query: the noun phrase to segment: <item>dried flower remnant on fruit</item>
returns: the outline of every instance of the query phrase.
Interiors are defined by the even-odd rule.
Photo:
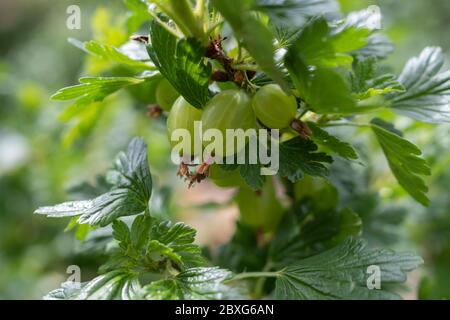
[[[161,107],[160,106],[155,104],[156,105],[149,105],[148,108],[147,116],[151,118],[156,119],[161,117],[163,111]]]
[[[298,133],[301,138],[305,140],[309,140],[312,134],[312,132],[311,130],[306,123],[301,121],[302,120],[295,119],[291,124],[291,128]]]
[[[177,176],[181,178],[185,178],[185,179],[191,176],[190,169],[189,171],[189,167],[186,163],[182,162],[181,161],[177,174]]]
[[[219,70],[215,71],[214,71],[211,77],[211,81],[214,82],[227,82],[232,80],[231,78],[230,80],[229,74],[223,71]]]
[[[189,186],[187,187],[191,188],[196,184],[198,184],[205,180],[209,177],[209,165],[206,170],[202,171],[199,170],[196,174],[192,175],[190,179]]]

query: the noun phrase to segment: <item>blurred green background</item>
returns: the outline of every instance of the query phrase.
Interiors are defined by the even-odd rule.
[[[67,279],[66,268],[70,265],[83,265],[83,280],[87,280],[94,272],[102,255],[79,250],[79,245],[71,233],[63,233],[67,221],[47,219],[31,214],[37,207],[68,200],[68,190],[87,180],[92,182],[95,175],[108,167],[114,155],[125,146],[133,135],[144,135],[150,147],[150,164],[157,181],[164,181],[167,185],[173,175],[167,169],[168,145],[161,125],[145,117],[145,104],[131,98],[130,92],[121,93],[95,106],[91,110],[70,119],[64,119],[61,115],[64,105],[49,101],[49,96],[61,87],[75,84],[79,76],[102,74],[102,64],[86,57],[84,53],[67,42],[67,38],[75,38],[83,41],[94,39],[117,46],[126,44],[130,30],[125,27],[129,21],[121,0],[1,0],[0,5],[0,299],[38,299]],[[364,191],[359,196],[344,200],[356,207],[360,206],[367,216],[366,237],[376,246],[381,238],[384,246],[414,250],[421,253],[427,263],[409,279],[412,290],[403,292],[406,298],[439,299],[450,299],[450,200],[448,193],[450,185],[450,131],[448,126],[433,126],[415,123],[400,117],[396,124],[405,131],[407,137],[422,147],[435,172],[430,179],[432,206],[426,209],[411,201],[399,188],[386,169],[385,163],[376,156],[367,157],[368,166],[359,170]],[[397,73],[410,57],[419,53],[424,46],[439,45],[450,54],[450,39],[446,33],[450,28],[450,0],[378,0],[341,0],[342,10],[347,13],[375,4],[380,6],[384,17],[383,27],[398,49],[387,62]],[[67,7],[74,4],[81,7],[82,30],[70,30],[66,28]],[[390,213],[391,225],[377,225],[376,216]],[[365,154],[372,154],[366,137],[355,137],[354,142],[366,145]],[[381,202],[391,205],[380,212],[372,212]]]

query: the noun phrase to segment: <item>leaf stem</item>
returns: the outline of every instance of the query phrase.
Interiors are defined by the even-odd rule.
[[[196,6],[194,12],[195,14],[198,18],[203,20],[204,18],[206,6],[206,0],[197,0]]]
[[[365,124],[353,122],[340,122],[336,123],[327,123],[319,126],[326,127],[343,127],[347,126],[352,127],[366,128],[370,128],[372,126],[369,124]]]
[[[279,276],[279,272],[245,272],[247,273],[242,273],[237,275],[231,279],[230,279],[225,282],[233,282],[235,281],[248,279],[255,278],[275,278]]]
[[[264,286],[266,282],[267,278],[268,277],[262,277],[258,279],[255,285],[254,292],[254,298],[257,300],[261,299],[263,297],[264,291]],[[272,266],[271,262],[267,262],[266,266],[264,267],[263,272],[268,272],[272,267]]]
[[[250,64],[234,64],[233,63],[232,68],[236,70],[251,71],[259,71],[259,70],[258,66]]]

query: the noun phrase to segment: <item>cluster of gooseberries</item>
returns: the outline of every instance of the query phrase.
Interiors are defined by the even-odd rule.
[[[156,92],[157,102],[161,109],[168,112],[167,127],[169,138],[176,129],[186,129],[194,138],[194,121],[201,121],[203,131],[210,129],[217,129],[226,137],[226,129],[248,129],[262,127],[281,130],[292,129],[297,130],[304,139],[309,135],[306,125],[296,118],[298,106],[296,98],[288,95],[276,84],[265,85],[252,96],[242,89],[232,89],[223,91],[215,95],[209,102],[203,110],[196,108],[187,102],[172,86],[165,78],[157,87]],[[283,208],[276,196],[274,178],[267,179],[261,191],[255,192],[247,186],[237,170],[233,171],[226,171],[219,165],[210,162],[200,165],[195,173],[191,172],[189,161],[181,163],[178,175],[188,180],[190,186],[207,178],[220,187],[239,187],[235,197],[241,213],[241,222],[249,226],[269,230],[277,225],[282,216]],[[214,158],[226,158],[239,152],[234,145],[230,145],[229,141],[224,141],[223,154],[213,154]],[[190,155],[182,155],[184,159],[192,159],[199,155],[192,154]],[[189,150],[195,150],[193,140]]]
[[[272,129],[284,130],[290,128],[299,132],[303,138],[307,138],[309,134],[305,124],[296,118],[297,108],[297,99],[293,96],[288,96],[277,84],[269,84],[259,89],[253,97],[243,90],[237,89],[226,90],[219,93],[212,98],[203,110],[196,108],[187,102],[183,97],[179,95],[166,79],[159,84],[156,93],[157,101],[162,110],[169,112],[167,123],[167,129],[170,138],[175,130],[180,129],[187,130],[194,138],[194,121],[201,121],[203,132],[212,129],[219,130],[225,138],[227,129],[240,129],[245,130],[261,126]],[[234,144],[234,141],[228,141],[224,138],[223,154],[213,154],[215,158],[226,158],[234,155],[239,152]],[[199,155],[185,155],[188,159]],[[194,150],[193,144],[189,150]],[[187,172],[185,168],[181,173]]]

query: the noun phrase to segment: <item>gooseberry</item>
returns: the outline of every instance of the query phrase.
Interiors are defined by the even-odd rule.
[[[256,118],[253,111],[250,97],[242,90],[233,89],[221,92],[211,99],[204,110],[202,118],[203,134],[210,129],[216,129],[221,133],[223,140],[223,150],[215,150],[214,156],[219,157],[227,157],[235,154],[242,150],[245,145],[239,149],[235,142],[235,139],[226,139],[228,129],[241,129],[245,131],[256,127]],[[204,141],[205,146],[212,142]]]
[[[186,130],[186,132],[190,134],[189,141],[187,139],[183,139],[182,144],[182,151],[180,155],[185,156],[194,156],[195,144],[197,141],[201,141],[201,137],[195,135],[200,135],[200,132],[196,132],[195,127],[195,121],[200,121],[202,117],[202,111],[194,107],[187,102],[183,97],[179,97],[174,103],[167,120],[167,127],[169,138],[171,142],[172,146],[179,145],[180,141],[172,141],[172,136],[176,130]],[[190,151],[189,154],[184,154],[188,147]]]
[[[289,127],[295,118],[297,110],[297,102],[295,97],[286,95],[282,89],[277,85],[273,84],[269,84],[261,88],[255,95],[252,100],[253,108],[257,118],[267,127],[273,129],[283,129]]]
[[[282,218],[284,213],[284,209],[281,204],[276,195],[273,178],[269,178],[265,183],[263,189],[257,193],[246,186],[240,188],[235,198],[240,211],[240,220],[242,224],[256,228],[262,228],[266,231],[271,231],[275,230]]]
[[[170,111],[173,105],[180,95],[173,87],[167,79],[162,79],[164,80],[161,80],[156,89],[156,100],[158,104],[162,109],[166,111]]]
[[[212,182],[219,187],[226,188],[230,188],[240,186],[242,186],[246,183],[240,175],[239,170],[229,171],[222,169],[220,165],[215,164],[210,167],[209,172],[209,177]]]

